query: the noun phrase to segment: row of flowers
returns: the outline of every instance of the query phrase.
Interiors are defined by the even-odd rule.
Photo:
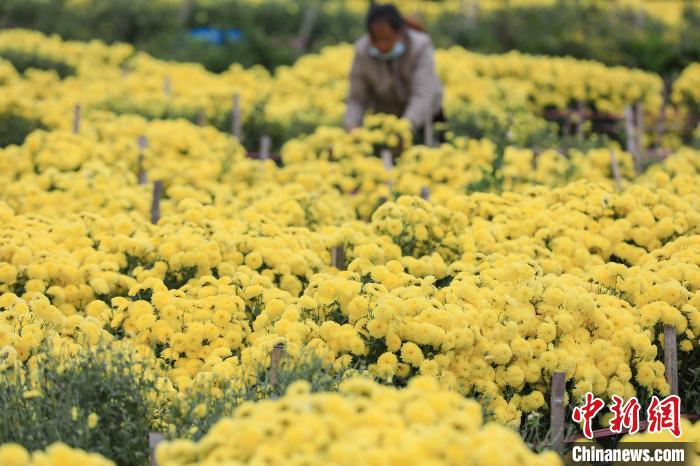
[[[166,62],[155,59],[126,45],[108,46],[95,41],[88,43],[65,41],[33,31],[11,30],[0,33],[0,57],[5,56],[10,60],[17,54],[27,54],[48,70],[29,69],[22,75],[15,71],[10,61],[0,60],[0,82],[4,89],[0,112],[12,112],[41,121],[50,128],[71,128],[73,107],[80,103],[84,113],[94,110],[107,110],[118,113],[138,113],[148,118],[185,118],[195,122],[205,121],[222,129],[231,129],[232,96],[239,93],[241,112],[248,132],[256,132],[262,127],[268,131],[295,134],[320,125],[337,124],[342,120],[347,92],[347,79],[353,51],[350,45],[330,46],[318,54],[306,55],[291,67],[280,67],[273,75],[258,66],[246,70],[235,64],[221,74],[208,73],[201,65]],[[445,85],[445,109],[449,117],[458,117],[470,107],[504,109],[511,113],[524,110],[538,114],[547,109],[586,109],[621,117],[625,105],[641,101],[645,110],[655,115],[661,106],[663,85],[662,78],[651,73],[574,59],[530,56],[514,52],[501,55],[482,55],[455,47],[436,51],[437,70]],[[674,101],[682,106],[693,106],[697,100],[692,92],[695,69],[691,66],[682,75],[673,91]],[[61,67],[70,67],[75,73],[62,77],[54,72]]]
[[[661,324],[676,327],[682,352],[696,351],[700,326],[697,297],[700,280],[697,271],[698,227],[697,192],[672,192],[665,186],[646,187],[685,162],[681,153],[620,194],[584,180],[561,188],[531,187],[522,193],[461,195],[443,205],[407,195],[378,207],[369,223],[321,217],[317,225],[291,225],[255,201],[252,210],[183,198],[154,226],[135,213],[112,216],[88,212],[56,217],[19,214],[6,206],[2,208],[3,242],[0,270],[3,330],[1,346],[8,348],[3,366],[9,369],[17,363],[31,364],[42,342],[55,335],[86,346],[105,338],[124,338],[147,349],[169,367],[167,376],[176,389],[252,376],[257,365],[269,363],[269,351],[275,343],[284,342],[292,355],[310,347],[337,368],[364,363],[379,379],[400,381],[418,373],[436,376],[447,385],[489,401],[487,406],[500,422],[518,424],[522,413],[540,409],[548,392],[548,379],[553,370],[565,369],[573,383],[572,397],[590,390],[599,395],[634,394],[649,390],[666,393],[661,355]],[[349,268],[342,272],[330,265],[330,248],[344,244]],[[284,204],[286,197],[281,192],[266,205]]]
[[[161,444],[156,451],[156,462],[165,466],[251,464],[327,464],[348,465],[360,462],[456,465],[466,464],[483,465],[500,464],[552,466],[563,464],[563,460],[551,451],[538,454],[532,453],[513,431],[495,423],[484,421],[478,404],[443,389],[432,379],[418,376],[403,390],[385,387],[364,379],[351,379],[344,382],[337,393],[310,393],[309,383],[302,381],[293,384],[281,399],[262,403],[251,403],[241,406],[233,417],[221,420],[198,442],[178,440]],[[62,466],[68,464],[80,464],[88,466],[107,466],[115,464],[97,454],[90,454],[57,442],[43,451],[28,452],[17,444],[0,445],[0,461],[6,466]],[[700,439],[700,424],[682,420],[682,441],[692,445]],[[664,442],[676,440],[667,433],[624,436],[621,442]],[[691,448],[689,462],[697,461],[697,454]]]

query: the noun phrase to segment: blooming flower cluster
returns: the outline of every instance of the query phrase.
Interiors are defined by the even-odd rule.
[[[88,466],[114,466],[115,463],[95,453],[88,453],[78,449],[74,449],[62,443],[56,443],[46,448],[45,451],[28,452],[21,446],[17,444],[6,444],[0,445],[0,464],[8,466],[63,466],[73,464],[78,464]]]
[[[149,120],[117,105],[114,95],[156,111],[147,117],[173,116],[149,98],[163,90],[138,89],[139,73],[170,77],[167,96],[180,111],[203,105],[214,117],[233,75],[264,72],[234,69],[218,78],[189,65],[164,64],[141,54],[130,58],[124,83],[92,96],[78,134],[68,130],[68,104],[82,86],[97,86],[99,73],[115,73],[117,64],[83,66],[79,54],[65,54],[78,74],[62,79],[48,71],[23,74],[0,64],[0,80],[49,106],[45,129],[32,132],[23,143],[0,149],[0,375],[30,372],[42,362],[46,343],[73,353],[105,342],[134,349],[156,372],[163,405],[197,391],[221,398],[228,387],[253,383],[271,363],[270,350],[282,342],[290,359],[312,352],[334,371],[362,367],[381,382],[410,387],[402,391],[363,381],[347,382],[340,394],[309,395],[301,383],[282,400],[246,406],[213,429],[200,443],[175,442],[160,450],[162,463],[277,460],[299,455],[299,461],[330,462],[362,453],[404,460],[403,455],[453,465],[484,454],[511,464],[558,464],[556,457],[529,455],[511,432],[482,421],[477,408],[458,395],[479,399],[490,419],[516,427],[526,415],[546,409],[553,372],[566,371],[571,403],[589,391],[604,399],[669,393],[662,361],[664,326],[675,329],[682,356],[699,350],[700,325],[700,155],[686,146],[635,178],[632,157],[615,146],[567,153],[498,146],[491,141],[454,137],[439,147],[413,146],[406,121],[374,114],[351,133],[325,126],[283,145],[280,164],[247,158],[240,142],[216,129],[182,120]],[[583,99],[615,109],[632,99],[655,105],[656,80],[646,74],[589,64],[519,56],[481,57],[452,49],[445,56],[465,57],[478,71],[475,80],[491,79],[526,95],[532,109]],[[268,90],[270,118],[285,120],[298,104],[326,119],[339,109],[308,95],[284,98],[285,87]],[[517,63],[559,73],[564,65],[597,83],[612,81],[607,94],[597,87],[581,89],[576,77],[561,85],[540,72],[521,76]],[[337,70],[314,73],[318,56],[268,78],[332,83]],[[164,183],[159,219],[150,220],[153,181]],[[29,454],[7,445],[0,453],[15,455],[17,464],[32,464]],[[615,189],[609,151],[616,151],[622,185]],[[178,75],[202,89],[179,88]],[[252,83],[244,100],[259,98]],[[119,60],[98,46],[103,60]],[[350,49],[339,47],[322,53],[343,54]],[[102,422],[86,416],[88,426]]]
[[[600,396],[636,394],[638,390],[668,391],[658,356],[662,347],[660,324],[675,326],[682,351],[694,351],[700,331],[697,262],[699,215],[688,197],[635,185],[619,195],[583,180],[556,190],[532,187],[523,193],[461,195],[442,206],[409,195],[379,207],[369,224],[357,222],[311,229],[248,210],[230,219],[213,206],[185,198],[155,226],[133,214],[108,217],[84,214],[52,219],[17,214],[5,207],[2,214],[6,244],[3,248],[0,281],[2,286],[4,367],[30,361],[45,338],[62,338],[78,344],[93,344],[101,338],[125,338],[167,364],[169,380],[178,388],[253,377],[259,367],[269,364],[269,350],[282,341],[292,356],[309,347],[338,368],[363,360],[377,377],[387,380],[410,378],[414,373],[435,376],[447,385],[489,400],[488,409],[501,422],[517,424],[522,413],[543,407],[552,371],[565,370],[574,383],[574,398],[590,390]],[[330,265],[330,248],[345,243],[348,269],[342,273]],[[509,389],[530,394],[507,396]]]
[[[460,251],[458,238],[463,232],[467,224],[467,218],[460,212],[454,212],[443,206],[433,206],[426,200],[413,196],[402,196],[394,203],[388,203],[378,208],[372,218],[372,225],[377,233],[390,236],[395,244],[400,245],[403,255],[407,256],[420,257],[436,251],[447,261],[451,261],[457,258]]]
[[[186,440],[177,440],[160,445],[155,453],[159,465],[182,466],[192,464],[257,464],[263,461],[269,464],[354,464],[377,461],[399,464],[424,464],[455,465],[467,464],[560,465],[562,460],[552,452],[533,454],[515,432],[497,424],[483,422],[479,404],[442,389],[430,378],[420,377],[412,380],[404,391],[385,387],[361,378],[350,379],[342,384],[338,393],[310,394],[308,382],[300,381],[290,386],[285,396],[279,400],[242,405],[233,417],[220,420],[199,443]]]
[[[686,442],[689,446],[690,460],[690,465],[696,466],[700,460],[700,449],[697,442],[700,438],[700,423],[696,422],[694,423],[686,419],[681,419],[680,424],[681,436],[677,438],[666,428],[662,432],[648,433],[643,433],[635,435],[628,435],[622,438],[621,442],[627,443],[644,442],[656,443],[673,442]]]
[[[261,67],[245,69],[235,64],[221,74],[210,73],[200,65],[175,63],[158,60],[127,45],[108,46],[100,42],[80,43],[42,35],[34,31],[11,30],[0,33],[0,55],[24,54],[47,60],[46,70],[29,69],[21,79],[8,60],[0,59],[0,82],[6,88],[0,101],[0,111],[25,115],[52,128],[70,129],[74,105],[81,104],[84,115],[97,110],[106,110],[120,114],[137,113],[149,118],[184,118],[194,122],[208,123],[222,129],[231,127],[231,110],[234,93],[239,95],[242,116],[246,124],[279,128],[285,134],[296,134],[321,125],[338,125],[342,119],[348,89],[347,79],[353,51],[350,45],[327,47],[318,54],[305,56],[291,67],[281,67],[273,76]],[[624,105],[640,102],[650,111],[657,111],[662,99],[662,79],[654,74],[620,67],[612,68],[596,63],[566,58],[534,57],[513,52],[501,55],[480,55],[454,46],[447,50],[437,50],[436,61],[438,72],[445,85],[445,109],[449,117],[459,115],[467,105],[500,108],[505,110],[524,109],[537,113],[553,108],[564,110],[581,104],[598,112],[622,115]],[[692,91],[692,65],[686,71],[673,93],[683,100],[687,90]],[[404,133],[394,136],[387,134],[388,147],[398,147]],[[60,62],[51,61],[51,57],[62,57]]]
[[[691,106],[692,109],[697,110],[700,106],[700,91],[698,91],[700,84],[700,64],[694,63],[684,69],[674,84],[671,97],[675,103],[680,104],[684,103]]]
[[[655,19],[676,25],[682,17],[684,3],[680,0],[617,0],[613,3],[599,5],[603,7],[626,7],[635,8]],[[403,7],[405,11],[418,14],[429,19],[445,13],[463,13],[471,5],[459,0],[404,0]],[[550,7],[556,4],[556,0],[510,0],[507,7]],[[504,4],[498,0],[479,0],[478,5],[479,11],[490,12],[504,8]],[[344,7],[360,13],[366,11],[366,3],[362,0],[347,0],[342,3]],[[329,1],[323,5],[331,11],[339,8],[338,2]],[[258,0],[246,0],[253,3]]]

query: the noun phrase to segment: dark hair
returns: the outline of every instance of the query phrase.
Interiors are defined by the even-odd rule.
[[[368,32],[372,25],[383,22],[391,26],[396,31],[400,31],[405,27],[406,23],[396,7],[392,4],[379,4],[373,3],[370,7],[366,19],[366,25]]]

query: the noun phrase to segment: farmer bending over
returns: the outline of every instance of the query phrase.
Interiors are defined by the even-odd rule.
[[[344,124],[347,130],[361,126],[365,112],[370,109],[376,113],[387,113],[406,118],[411,122],[414,132],[424,127],[427,121],[445,121],[441,110],[442,100],[442,85],[435,71],[434,56],[434,48],[429,36],[412,25],[408,25],[395,6],[391,4],[373,4],[366,17],[367,34],[363,35],[355,44],[355,55],[350,74],[350,88]]]

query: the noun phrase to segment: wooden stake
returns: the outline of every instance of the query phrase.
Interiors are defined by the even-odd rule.
[[[635,152],[634,151],[634,145],[635,141],[634,134],[634,128],[633,113],[632,109],[630,105],[625,105],[624,110],[625,131],[626,139],[626,150],[631,153]]]
[[[81,108],[80,104],[76,104],[74,108],[74,111],[73,126],[72,130],[74,134],[78,134],[80,130],[81,118]]]
[[[148,183],[148,180],[147,173],[143,168],[143,154],[140,154],[139,157],[138,181],[139,185],[144,185]]]
[[[633,157],[635,168],[635,173],[639,175],[639,152],[636,144],[638,140],[636,133],[637,129],[634,122],[635,117],[633,108],[629,105],[625,105],[624,112],[625,116],[626,138],[626,146],[627,150]]]
[[[143,167],[143,163],[146,147],[147,149],[147,141],[146,137],[142,135],[138,137],[138,142],[140,153],[139,152],[138,178],[138,182],[142,185],[147,183],[147,174]]]
[[[677,338],[675,328],[667,325],[664,328],[664,354],[665,376],[670,388],[670,393],[673,395],[679,395],[678,378],[678,367],[677,344]]]
[[[277,385],[279,378],[279,368],[280,362],[285,353],[285,345],[282,343],[277,343],[273,348],[271,352],[271,363],[270,367],[269,376],[270,384],[273,386]]]
[[[640,8],[636,8],[635,11],[634,19],[635,27],[641,29],[644,25],[645,19],[645,15],[644,11]]]
[[[551,392],[550,399],[550,442],[553,450],[559,452],[563,451],[564,439],[564,432],[565,416],[564,401],[566,386],[566,373],[559,371],[552,374]]]
[[[318,8],[314,6],[305,9],[299,34],[297,38],[294,42],[294,45],[298,52],[303,52],[307,50],[313,29],[313,27],[318,15]]]
[[[178,22],[185,23],[189,17],[193,7],[193,0],[183,0],[182,4],[178,12]]]
[[[381,152],[381,157],[384,167],[387,172],[391,172],[393,168],[393,157],[391,151],[388,149],[383,149]],[[391,192],[393,184],[389,174],[389,178],[387,180],[387,185]]]
[[[336,246],[331,249],[331,261],[333,266],[340,270],[344,270],[346,266],[346,260],[345,251],[343,246]]]
[[[582,137],[583,133],[583,126],[585,119],[585,111],[583,102],[579,100],[577,103],[577,114],[576,133],[577,137]]]
[[[615,183],[615,187],[618,192],[621,188],[621,177],[618,163],[615,150],[613,149],[609,149],[611,162],[612,172]]]
[[[427,187],[421,187],[420,192],[420,197],[425,200],[429,200],[430,194],[430,189]]]
[[[171,85],[171,79],[169,76],[165,76],[163,80],[163,87],[164,93],[166,97],[170,97],[172,92]]]
[[[150,461],[150,466],[157,466],[155,455],[155,450],[158,444],[164,440],[164,435],[159,432],[149,432],[149,439]]]
[[[434,130],[432,116],[427,116],[424,126],[424,145],[428,147],[434,147]]]
[[[233,97],[232,101],[231,120],[231,132],[238,140],[240,143],[242,140],[242,122],[241,117],[240,98],[240,94],[236,93]]]
[[[262,135],[260,142],[260,151],[259,158],[262,160],[266,160],[270,158],[271,138],[267,135]]]
[[[636,121],[635,128],[635,135],[636,139],[635,143],[637,150],[638,154],[639,170],[638,175],[641,171],[641,168],[643,168],[643,160],[645,156],[644,144],[643,139],[645,129],[644,120],[644,115],[643,108],[641,102],[639,102],[634,106],[635,112],[635,117]]]
[[[513,114],[510,112],[508,112],[507,117],[507,123],[508,129],[506,133],[506,136],[508,141],[512,141],[514,136],[512,128],[513,126]],[[566,124],[565,134],[569,134],[570,132],[569,127],[570,121],[567,117]]]
[[[393,162],[393,157],[391,151],[388,149],[383,149],[381,152],[381,158],[384,165],[385,170],[390,171],[394,168]]]
[[[665,134],[666,124],[667,107],[669,103],[669,95],[671,90],[669,82],[665,78],[664,82],[664,86],[662,95],[663,97],[662,102],[656,124],[655,128],[656,138],[656,144],[660,146],[662,143],[663,135]]]
[[[466,12],[467,16],[467,23],[469,27],[474,27],[478,19],[479,9],[479,0],[462,0],[462,10]],[[465,2],[468,2],[468,6],[465,6]]]
[[[371,214],[370,213],[370,218],[373,217],[374,213],[385,203],[387,202],[388,198],[384,196],[380,196],[382,197],[379,197],[377,203],[374,208]]]
[[[160,202],[163,192],[163,184],[161,180],[157,180],[154,184],[153,191],[152,203],[151,208],[151,224],[157,224],[159,220],[160,216]]]

